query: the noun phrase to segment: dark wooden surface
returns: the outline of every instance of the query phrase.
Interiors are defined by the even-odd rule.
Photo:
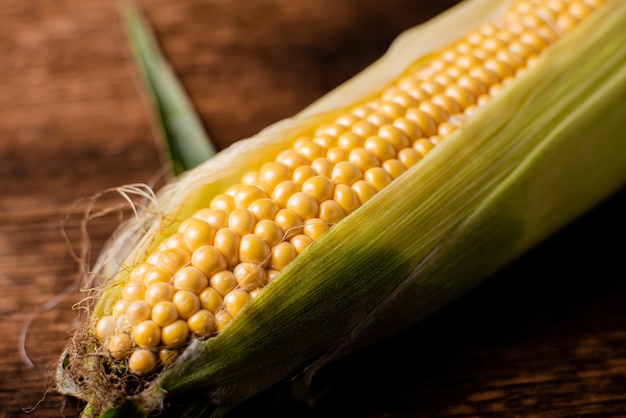
[[[71,307],[82,296],[76,291],[46,309],[51,300],[77,281],[78,267],[69,249],[80,250],[82,214],[87,204],[76,202],[113,186],[158,179],[161,166],[154,137],[129,60],[114,1],[106,0],[0,0],[0,399],[0,417],[26,416],[24,409],[34,408],[32,417],[77,416],[78,404],[53,392],[47,393],[50,371],[65,344],[77,313]],[[313,408],[291,404],[273,407],[277,391],[256,398],[236,411],[237,416],[384,417],[441,416],[626,416],[626,220],[626,193],[622,192],[444,310],[394,338],[367,349],[328,367],[315,383],[328,391]],[[299,110],[373,61],[401,30],[418,23],[453,4],[455,0],[316,1],[266,0],[243,2],[223,0],[141,0],[167,54],[189,92],[213,138],[221,148]],[[116,212],[93,219],[88,227],[92,260],[120,219]],[[94,202],[97,210],[121,202],[112,193]],[[20,352],[20,336],[30,320],[24,348],[34,366],[28,366]]]

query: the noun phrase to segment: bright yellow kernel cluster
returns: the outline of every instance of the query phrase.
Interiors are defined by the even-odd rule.
[[[549,44],[568,31],[600,4],[603,0],[525,0],[516,2],[511,10],[497,23],[483,25],[460,41],[443,50],[432,59],[417,63],[400,78],[382,91],[378,98],[350,109],[344,114],[295,141],[293,145],[256,171],[246,174],[240,183],[217,195],[208,206],[180,224],[177,232],[166,240],[145,262],[134,267],[122,292],[122,297],[97,324],[96,333],[114,359],[128,358],[128,367],[137,374],[150,373],[159,364],[170,364],[190,337],[207,338],[218,332],[269,282],[310,244],[423,158],[440,142],[457,129],[476,108],[482,105],[530,65]]]

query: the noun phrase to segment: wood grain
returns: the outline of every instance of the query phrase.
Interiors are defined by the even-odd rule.
[[[37,417],[78,416],[78,403],[47,390],[52,367],[64,347],[77,315],[72,306],[82,295],[76,291],[45,312],[46,303],[76,283],[78,268],[70,250],[79,251],[83,236],[81,220],[92,195],[123,184],[142,182],[158,185],[163,178],[158,148],[127,51],[114,1],[107,0],[0,0],[0,193],[0,355],[0,417],[32,416]],[[328,417],[490,416],[626,416],[626,242],[626,192],[622,192],[444,310],[403,333],[327,367],[314,384],[326,393],[313,408],[281,401],[281,387],[257,397],[234,412],[238,416],[258,415]],[[396,34],[454,4],[455,0],[318,1],[258,0],[238,3],[225,0],[141,0],[141,4],[154,25],[165,52],[188,91],[211,135],[221,148],[295,112],[356,73],[382,54]],[[125,212],[113,211],[90,221],[88,230],[92,261]],[[96,210],[122,202],[114,193],[107,193],[94,202]],[[33,368],[20,357],[19,340],[24,327],[32,319],[24,344]],[[23,410],[37,406],[28,416]]]

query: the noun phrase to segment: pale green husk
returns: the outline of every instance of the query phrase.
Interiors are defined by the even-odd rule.
[[[402,329],[443,306],[594,205],[626,183],[626,137],[621,129],[626,113],[626,2],[612,1],[547,52],[537,64],[480,111],[421,162],[332,229],[307,249],[215,338],[193,342],[183,355],[125,407],[160,409],[164,398],[198,390],[198,402],[217,413],[302,370],[308,379],[327,362]],[[223,186],[231,183],[244,171],[259,164],[259,150],[269,157],[281,146],[280,134],[302,130],[318,120],[317,112],[342,101],[341,94],[333,93],[338,98],[313,105],[316,112],[304,111],[302,116],[268,129],[254,139],[237,145],[188,175],[161,195],[167,213],[187,214]],[[441,28],[469,10],[476,14],[501,2],[486,0],[459,7],[432,26]],[[137,237],[130,226],[120,234],[132,237],[127,265],[150,246],[151,235]],[[100,271],[110,278],[117,273],[120,244],[101,259]],[[428,30],[406,35],[389,55],[401,56],[412,40],[428,38]],[[370,90],[357,94],[363,81],[350,82],[346,95],[352,99],[370,95]],[[372,70],[367,77],[378,78],[395,59]],[[190,194],[190,182],[204,185]],[[107,303],[105,298],[96,309],[96,317]],[[103,407],[83,393],[95,409]],[[107,416],[123,416],[113,408]],[[216,174],[233,162],[223,175]]]

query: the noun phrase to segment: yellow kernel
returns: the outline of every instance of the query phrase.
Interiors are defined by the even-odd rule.
[[[289,242],[282,242],[275,246],[271,250],[271,257],[269,265],[270,269],[280,271],[297,256],[297,253],[293,247]]]
[[[481,66],[482,64],[482,60],[474,55],[471,55],[471,51],[470,53],[463,55],[459,56],[455,63],[456,66],[464,70],[467,70],[471,68]]]
[[[439,125],[437,134],[442,137],[444,138],[448,136],[452,133],[458,128],[454,125],[448,122],[445,122]]]
[[[140,375],[144,375],[152,371],[156,366],[157,360],[155,354],[151,350],[143,349],[138,349],[133,351],[129,358],[128,362],[128,366],[131,371],[136,374]]]
[[[350,214],[360,206],[360,202],[358,197],[354,190],[350,186],[352,183],[350,185],[346,184],[339,184],[335,186],[335,191],[333,196],[333,200],[337,202],[337,203],[346,214]]]
[[[148,348],[155,347],[159,344],[160,340],[161,332],[161,328],[154,321],[150,320],[145,320],[136,325],[135,326],[132,333],[133,339],[138,346],[144,348]]]
[[[421,158],[420,154],[418,154],[416,150],[412,148],[405,148],[398,153],[398,158],[403,165],[408,169],[417,163]]]
[[[474,103],[476,98],[475,95],[466,88],[459,85],[454,84],[447,87],[445,91],[445,95],[455,101],[454,102],[458,103],[459,107],[456,111],[450,113],[458,113],[461,108],[466,108]]]
[[[435,146],[444,140],[445,138],[439,135],[432,135],[428,140]]]
[[[210,279],[210,286],[218,292],[222,297],[226,294],[231,290],[236,287],[237,281],[232,271],[227,270],[223,270],[213,275]]]
[[[224,194],[219,194],[213,198],[211,202],[209,208],[215,210],[222,210],[228,213],[235,209],[235,205],[234,200],[231,196]]]
[[[263,165],[260,170],[260,181],[266,184],[272,188],[276,187],[280,182],[290,179],[292,171],[289,167],[283,164],[276,162],[270,162]]]
[[[312,141],[308,140],[300,140],[295,143],[294,148],[298,153],[305,157],[308,161],[312,161],[325,155],[325,151],[324,148]]]
[[[445,72],[443,72],[439,74],[435,74],[432,78],[432,80],[441,86],[441,90],[438,92],[432,94],[431,99],[431,100],[436,96],[443,94],[445,87],[454,83],[455,79],[444,71]]]
[[[293,181],[288,180],[280,183],[275,187],[271,197],[279,204],[281,208],[285,208],[288,200],[292,195],[300,191],[298,184]]]
[[[202,308],[212,312],[216,312],[220,307],[222,303],[222,297],[216,289],[212,287],[207,287],[199,294],[199,298]],[[233,283],[235,282],[234,275],[232,277]],[[234,283],[231,288],[227,290],[229,291],[234,287]]]
[[[226,266],[233,266],[237,264],[239,260],[239,251],[240,235],[233,229],[227,228],[223,228],[218,230],[215,236],[214,243],[214,247],[223,257],[226,263]],[[219,263],[218,266],[222,266]]]
[[[273,200],[269,198],[263,198],[256,201],[249,206],[248,209],[253,215],[257,222],[264,219],[273,219],[280,208],[278,204]]]
[[[129,304],[126,310],[125,315],[126,320],[131,324],[135,325],[141,322],[150,318],[151,312],[151,307],[145,301],[141,300],[135,300]]]
[[[254,202],[259,199],[267,197],[264,191],[258,187],[253,185],[239,185],[236,190],[234,196],[234,200],[236,208],[247,208]]]
[[[412,108],[408,109],[405,117],[416,124],[422,134],[426,136],[430,136],[436,132],[436,125],[435,121],[429,114],[422,110],[418,108]]]
[[[429,92],[422,88],[422,83],[415,79],[413,85],[408,87],[404,90],[408,95],[414,99],[416,107],[421,101],[429,99],[431,95]],[[432,74],[424,74],[423,76],[425,77]]]
[[[514,55],[520,58],[524,61],[526,60],[538,52],[529,46],[518,41],[513,41],[509,46],[507,50],[509,53]]]
[[[363,146],[364,141],[362,137],[355,134],[351,132],[347,132],[340,135],[337,142],[337,146],[349,152],[353,149],[358,148]]]
[[[228,227],[234,230],[241,236],[246,234],[252,232],[253,229],[256,222],[254,215],[247,209],[243,208],[237,208],[230,213],[228,220]]]
[[[190,256],[189,252],[178,249],[173,248],[169,248],[160,252],[155,266],[169,272],[173,274],[185,265],[190,261]]]
[[[284,165],[293,170],[300,166],[309,164],[309,160],[294,150],[286,150],[277,155],[276,161]]]
[[[360,180],[356,182],[351,186],[358,198],[362,206],[367,200],[368,200],[375,195],[376,191],[371,184],[364,180]]]
[[[308,219],[316,216],[318,209],[318,203],[315,198],[308,194],[303,192],[297,192],[290,197],[287,203],[286,208],[297,216],[302,219]]]
[[[309,237],[314,241],[316,240],[324,233],[329,229],[329,224],[319,218],[313,218],[306,221],[303,227],[302,233]],[[270,262],[270,268],[280,270],[283,268],[279,268],[273,267]],[[280,244],[287,244],[291,246],[288,242],[284,242]]]
[[[316,173],[321,176],[329,177],[333,164],[327,157],[321,157],[314,160],[311,164],[311,166]]]
[[[272,269],[267,269],[266,272],[268,282],[269,282],[275,279],[280,273],[280,271]]]
[[[116,318],[118,318],[122,316],[125,312],[127,307],[128,307],[129,303],[128,301],[121,299],[114,305],[112,311],[112,315]]]
[[[392,120],[403,116],[406,110],[404,107],[397,103],[389,101],[385,101],[381,103],[378,109],[378,113],[379,112]],[[384,125],[389,125],[390,121],[385,124],[375,124],[380,127]]]
[[[228,213],[225,210],[204,208],[197,211],[193,216],[195,218],[203,221],[211,225],[216,230],[225,227],[227,224]]]
[[[331,198],[333,193],[334,186],[332,182],[329,178],[320,176],[314,176],[303,183],[302,188],[302,192],[307,194],[315,199],[318,203]],[[305,219],[308,217],[301,216]],[[288,205],[289,208],[289,202]]]
[[[434,147],[434,146],[431,142],[426,139],[420,139],[414,143],[413,148],[420,154],[422,158],[426,156]]]
[[[162,327],[171,323],[178,319],[178,312],[173,302],[169,301],[161,301],[154,305],[151,312],[150,318],[158,325]]]
[[[150,285],[146,291],[145,300],[148,305],[153,306],[160,302],[172,300],[175,291],[173,286],[166,282],[157,282]]]
[[[392,181],[391,176],[381,167],[374,167],[367,170],[364,174],[364,178],[367,182],[371,184],[376,191],[380,191]]]
[[[349,162],[359,169],[364,172],[370,168],[374,167],[379,166],[380,163],[377,157],[365,148],[356,148],[350,152],[349,157]]]
[[[410,143],[416,138],[421,137],[423,134],[421,130],[417,124],[413,121],[409,119],[405,118],[400,118],[393,121],[393,126],[397,128],[401,131],[406,135]]]
[[[254,234],[261,238],[271,247],[275,245],[280,242],[283,236],[283,232],[276,222],[272,220],[267,219],[260,221],[255,225]]]
[[[424,101],[419,104],[419,109],[431,117],[433,121],[437,124],[442,122],[448,120],[449,116],[447,112],[440,106],[431,101]]]
[[[192,266],[198,268],[207,278],[219,271],[226,269],[227,263],[225,258],[220,251],[213,246],[208,245],[199,248],[193,252],[191,262]]]
[[[183,320],[179,319],[168,325],[164,327],[161,332],[161,339],[164,345],[168,346],[173,348],[178,347],[185,343],[189,335],[189,328],[187,322]]]
[[[129,276],[130,281],[140,281],[144,280],[145,276],[145,275],[153,266],[152,264],[148,263],[141,263],[134,267],[131,272]]]
[[[377,136],[369,136],[365,141],[364,148],[377,158],[380,161],[384,161],[395,156],[395,149],[391,144]]]
[[[335,123],[346,128],[348,128],[352,126],[352,125],[360,120],[360,118],[352,114],[347,113],[338,117],[335,121]],[[341,135],[340,133],[338,136]]]
[[[563,14],[558,17],[555,24],[558,31],[562,34],[566,33],[570,31],[577,25],[579,21],[575,16]]]
[[[362,173],[360,169],[353,164],[347,161],[342,161],[335,164],[331,173],[331,180],[336,184],[343,184],[350,185],[362,178]]]
[[[185,252],[189,252],[190,250],[185,240],[184,234],[180,233],[175,233],[168,238],[163,241],[159,246],[157,250],[162,251],[168,249],[175,249],[180,250]]]
[[[377,128],[384,125],[392,122],[392,119],[387,115],[379,111],[375,111],[370,113],[366,116],[365,120],[370,123]],[[375,134],[375,130],[371,135],[370,136]],[[362,136],[367,137],[366,134]]]
[[[346,161],[347,160],[348,152],[344,149],[336,146],[329,148],[326,154],[326,158],[330,161],[335,164],[342,161]]]
[[[251,298],[247,291],[240,289],[236,289],[228,293],[224,298],[224,307],[227,312],[233,317],[251,300]]]
[[[120,333],[114,335],[110,337],[108,345],[108,349],[112,357],[119,360],[124,358],[128,356],[130,351],[132,347],[132,340],[130,335],[124,333]]]
[[[507,65],[511,70],[511,75],[521,67],[525,66],[525,58],[515,53],[508,49],[498,51],[495,57],[497,60]]]
[[[302,218],[299,217],[291,211],[287,209],[283,209],[279,211],[274,220],[281,229],[285,235],[289,236],[295,234],[300,233],[301,229],[302,222]]]
[[[143,283],[135,281],[130,281],[125,286],[122,291],[122,298],[127,301],[130,302],[143,299],[146,289],[145,285]]]
[[[208,284],[208,280],[204,273],[194,266],[186,266],[177,272],[174,276],[174,288],[181,290],[188,290],[197,294],[201,292]]]
[[[390,96],[388,100],[398,104],[404,108],[406,113],[406,109],[417,105],[417,100],[409,94],[403,91],[397,90]]]
[[[254,263],[240,263],[232,270],[239,287],[240,288],[247,291],[264,286],[267,282],[266,272],[264,268]]]
[[[328,223],[333,224],[337,223],[344,218],[346,214],[336,201],[330,199],[323,202],[319,204],[319,218]]]
[[[267,262],[270,252],[270,248],[266,242],[260,237],[254,234],[246,234],[241,238],[239,252],[240,262],[262,264]]]
[[[480,106],[484,106],[491,98],[492,96],[489,94],[484,94],[480,96],[479,96],[477,100],[477,104],[480,108]]]
[[[191,316],[187,321],[188,329],[194,334],[199,337],[205,337],[210,335],[214,332],[216,328],[215,317],[213,313],[206,309],[202,309]]]
[[[576,18],[581,20],[585,18],[593,11],[592,7],[582,2],[574,2],[569,5],[568,10],[569,14]]]
[[[105,316],[100,319],[97,324],[96,329],[96,336],[102,341],[103,341],[110,337],[113,333],[115,331],[116,321],[115,317],[111,315]]]
[[[532,32],[525,31],[520,37],[519,40],[521,43],[533,49],[538,52],[544,50],[547,45],[547,42],[537,34]]]
[[[377,126],[370,122],[365,120],[361,120],[352,125],[351,132],[363,138],[370,136],[375,134],[377,130]]]
[[[263,195],[264,196],[268,197],[272,195],[271,194],[273,190],[273,188],[264,183],[260,181],[251,185],[255,187],[262,191]]]
[[[499,81],[498,76],[492,71],[488,69],[484,67],[476,67],[471,69],[469,73],[470,76],[475,78],[487,86],[489,86]]]
[[[502,90],[504,86],[500,83],[495,83],[497,84],[491,85],[489,91],[489,95],[494,96],[500,93]]]
[[[471,94],[472,94],[473,98],[472,103],[475,103],[476,97],[486,92],[487,88],[486,84],[478,78],[467,75],[462,75],[464,76],[459,77],[457,81],[458,86],[464,89]]]
[[[382,168],[390,175],[392,179],[395,179],[401,175],[406,169],[402,163],[397,159],[390,159],[382,163]]]
[[[420,88],[431,96],[434,94],[441,92],[443,88],[440,84],[433,81],[424,81],[420,84]]]
[[[257,171],[250,171],[244,175],[241,181],[241,184],[247,185],[251,185],[258,182],[260,179],[260,173]],[[240,187],[236,185],[232,190],[234,192]],[[234,197],[234,193],[233,193],[229,193],[230,195]]]
[[[201,220],[193,218],[190,218],[184,222],[185,227],[184,232],[184,239],[188,249],[193,252],[196,249],[202,246],[213,244],[213,240],[216,232],[215,228],[211,225]]]
[[[378,131],[377,136],[388,143],[397,151],[398,151],[409,146],[409,141],[406,134],[399,128],[391,124],[387,124],[380,127]]]
[[[289,241],[292,246],[297,253],[300,254],[308,247],[312,241],[309,237],[303,234],[298,234],[294,236],[289,240]]]
[[[329,124],[321,126],[315,130],[315,138],[313,138],[313,142],[327,149],[330,147],[328,145],[332,146],[333,142],[337,140],[337,137],[346,131],[347,127],[338,123],[329,123]]]
[[[459,113],[461,110],[461,106],[452,98],[442,93],[443,94],[437,94],[432,97],[432,103],[440,108],[448,115]]]
[[[317,174],[310,165],[302,166],[297,168],[293,171],[292,180],[296,184],[301,187],[304,182]],[[291,194],[296,193],[294,192],[300,191],[296,188],[292,188],[289,190],[293,190]],[[282,198],[281,201],[282,203]]]
[[[173,304],[175,305],[178,312],[179,317],[186,320],[193,314],[200,309],[200,302],[199,298],[196,294],[189,291],[183,290],[178,290],[174,295],[172,299]]]
[[[232,320],[232,316],[225,311],[221,311],[215,314],[216,323],[216,327],[218,332],[223,330],[230,322]]]

